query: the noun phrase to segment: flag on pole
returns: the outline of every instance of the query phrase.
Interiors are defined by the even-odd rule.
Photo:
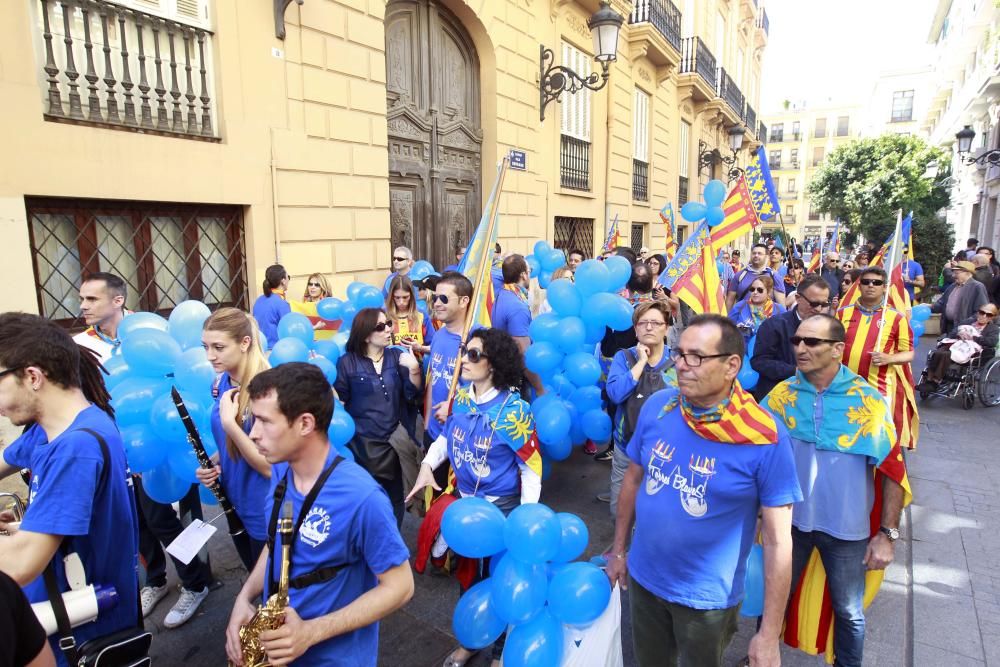
[[[618,225],[618,214],[616,214],[609,231],[603,246],[602,247],[602,252],[610,252],[614,250],[618,247],[619,240]]]
[[[659,283],[668,289],[686,303],[697,313],[715,313],[725,315],[727,311],[724,292],[716,263],[711,232],[707,222],[702,222],[678,251],[676,255],[659,277]]]
[[[664,206],[660,212],[660,218],[664,225],[665,237],[665,256],[668,262],[673,259],[677,251],[675,219],[672,204],[668,202]]]
[[[479,224],[468,245],[457,270],[468,278],[473,284],[473,299],[469,309],[469,324],[466,328],[464,340],[472,326],[490,327],[492,323],[492,310],[495,297],[491,273],[494,250],[499,234],[499,219],[498,194],[506,169],[507,157],[498,165],[496,179],[486,204]]]
[[[748,184],[745,175],[741,174],[736,184],[723,203],[725,216],[722,222],[711,229],[712,245],[721,248],[731,245],[740,238],[754,229],[760,224],[761,220],[755,208]]]
[[[822,259],[824,252],[825,235],[821,235],[819,248],[813,255],[806,270],[807,273],[821,273]]]
[[[760,220],[766,221],[781,213],[779,201],[775,186],[771,175],[767,159],[765,147],[761,145],[756,152],[752,153],[748,164],[744,172],[745,178],[754,207]]]
[[[839,253],[840,251],[840,236],[839,231],[840,219],[837,217],[835,227],[831,241],[831,251]]]

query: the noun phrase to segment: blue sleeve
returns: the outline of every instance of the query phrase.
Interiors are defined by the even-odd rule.
[[[29,468],[31,464],[31,457],[34,447],[37,442],[46,442],[47,440],[43,430],[37,424],[25,430],[13,443],[12,443],[2,451],[3,458],[9,465],[20,468]]]
[[[634,391],[638,383],[631,374],[625,350],[619,350],[614,356],[606,380],[606,391],[610,400],[617,405],[625,401]]]
[[[511,310],[507,318],[507,332],[514,337],[529,337],[529,330],[531,322],[531,314],[527,304],[522,304],[523,306],[516,307]]]
[[[350,543],[357,549],[371,571],[379,575],[407,561],[409,557],[409,552],[403,541],[397,528],[388,497],[380,488],[376,488],[360,505],[351,526]]]
[[[351,395],[349,378],[351,369],[348,366],[346,355],[338,358],[337,365],[337,376],[334,384],[334,388],[340,400],[345,406],[349,403]]]
[[[784,426],[778,422],[778,443],[772,446],[766,446],[768,450],[761,460],[757,472],[757,484],[761,505],[765,507],[778,507],[801,501],[803,497],[798,481],[790,438]]]
[[[277,305],[276,311],[278,320],[285,315],[291,312],[291,307],[289,303],[282,298]]]
[[[773,275],[773,279],[774,291],[785,294],[785,285],[782,277],[777,275]]]
[[[422,322],[424,345],[430,345],[434,335],[435,331],[431,323],[430,315],[423,313]]]
[[[395,359],[396,369],[402,391],[403,396],[406,401],[411,401],[417,397],[419,391],[410,379],[409,370],[399,363],[399,358],[403,352],[397,350],[393,350]]]
[[[771,380],[778,382],[794,375],[796,368],[795,364],[787,362],[783,347],[788,344],[783,338],[779,327],[781,323],[777,320],[766,320],[757,331],[754,353],[750,361],[750,366],[762,376]]]
[[[52,454],[43,470],[32,472],[39,477],[38,487],[22,523],[22,529],[34,532],[67,536],[88,534],[98,481],[103,467],[103,457],[98,443],[89,434],[67,434],[61,439],[58,450]],[[83,437],[92,440],[92,445],[83,441]]]

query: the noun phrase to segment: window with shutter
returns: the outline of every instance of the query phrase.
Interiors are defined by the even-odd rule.
[[[633,158],[649,163],[649,118],[650,96],[640,89],[636,87],[635,92],[634,121],[633,126],[634,133]]]
[[[108,0],[109,2],[141,11],[185,24],[203,28],[211,29],[209,17],[209,0]]]
[[[571,95],[564,95],[561,104],[562,108],[561,129],[562,134],[587,142],[591,142],[591,91],[585,89]],[[567,42],[563,42],[562,47],[563,61],[565,66],[577,72],[581,77],[585,78],[590,75],[591,57]]]
[[[679,135],[679,157],[678,172],[680,176],[685,178],[689,177],[690,138],[691,125],[685,121],[681,121]]]

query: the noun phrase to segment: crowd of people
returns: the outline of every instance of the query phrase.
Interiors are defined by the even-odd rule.
[[[867,572],[889,566],[908,489],[901,478],[873,473],[914,437],[884,403],[914,355],[914,337],[906,316],[885,305],[888,277],[865,250],[848,262],[828,251],[817,274],[780,248],[755,243],[744,266],[738,249],[718,257],[729,315],[696,314],[661,282],[666,256],[624,247],[608,250],[633,265],[623,296],[633,305],[632,328],[607,332],[593,352],[602,362],[601,397],[614,425],[609,443],[586,442],[584,452],[609,464],[607,500],[615,542],[596,559],[628,595],[636,660],[641,665],[718,665],[736,630],[748,556],[755,541],[763,545],[766,588],[761,620],[747,652],[751,665],[778,665],[786,604],[815,549],[827,571],[837,665],[861,665],[865,633],[863,597]],[[231,539],[248,576],[232,608],[225,643],[232,664],[242,664],[240,629],[276,589],[281,548],[291,547],[289,603],[282,626],[259,634],[270,664],[375,665],[378,653],[378,621],[407,603],[414,591],[410,553],[399,532],[408,511],[421,523],[416,559],[440,563],[449,550],[439,530],[443,510],[458,497],[482,497],[507,514],[543,495],[530,401],[552,389],[523,363],[533,317],[551,310],[524,256],[499,253],[494,258],[492,327],[464,331],[475,293],[468,277],[451,269],[412,280],[413,252],[396,247],[382,290],[386,305],[356,312],[332,387],[319,368],[302,362],[269,367],[265,343],[277,341],[280,318],[293,310],[311,318],[317,339],[333,337],[338,326],[319,317],[316,303],[333,294],[323,274],[310,274],[301,302],[288,295],[290,275],[282,265],[269,266],[251,313],[226,306],[205,320],[201,341],[213,370],[211,432],[219,452],[197,474],[202,485],[220,483],[246,529]],[[79,553],[88,581],[114,584],[120,600],[114,610],[72,630],[72,641],[41,642],[35,630],[23,632],[16,655],[69,664],[85,641],[136,627],[169,593],[164,550],[202,510],[196,485],[176,508],[151,499],[129,469],[99,364],[116,355],[128,297],[125,281],[110,272],[85,276],[79,291],[86,330],[71,338],[60,326],[35,315],[0,314],[0,412],[25,432],[2,452],[0,478],[30,468],[30,503],[21,523],[0,515],[0,596],[25,628],[32,626],[11,578],[36,603],[70,588],[60,555]],[[973,325],[995,347],[999,267],[990,248],[971,247],[944,270],[945,295],[935,305],[949,323]],[[211,567],[196,555],[188,564],[172,558],[182,587],[163,624],[172,629],[188,621],[213,589]],[[352,460],[342,458],[327,437],[334,411],[342,407],[353,419]],[[454,570],[463,591],[489,575],[489,558]],[[276,530],[280,510],[289,502],[295,526],[295,541],[285,546]],[[571,279],[589,253],[571,248],[555,276]],[[922,269],[913,261],[904,270],[907,289],[926,288]],[[444,667],[461,667],[477,652],[460,645],[445,659]],[[751,391],[736,381],[746,362],[760,377]],[[839,301],[856,281],[860,297],[844,307]],[[502,635],[490,654],[498,666],[505,645]]]

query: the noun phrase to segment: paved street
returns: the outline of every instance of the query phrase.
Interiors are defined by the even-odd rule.
[[[957,401],[936,401],[922,407],[922,434],[919,449],[908,456],[909,472],[916,499],[904,518],[904,536],[883,588],[869,612],[869,628],[865,664],[879,666],[1000,665],[1000,465],[993,454],[1000,425],[1000,410],[980,407],[965,412]],[[161,623],[174,597],[164,600],[148,620],[155,635],[153,653],[156,665],[224,665],[223,635],[231,600],[241,582],[241,568],[228,538],[220,533],[210,542],[213,570],[223,585],[209,596],[197,617],[180,629],[164,630]],[[454,643],[450,633],[451,614],[459,594],[454,580],[426,574],[417,578],[417,594],[409,605],[382,624],[380,664],[393,667],[425,667],[439,665]],[[577,451],[569,461],[557,465],[541,499],[550,506],[579,514],[590,527],[591,539],[587,557],[604,549],[611,540],[608,506],[594,499],[606,483],[608,468]],[[727,653],[727,665],[739,664],[753,631],[753,620],[742,619],[740,632]],[[818,659],[786,649],[784,665],[822,665]],[[408,516],[403,529],[409,545],[414,546],[417,521]],[[489,664],[483,656],[469,663],[475,667]],[[918,355],[921,364],[929,343],[926,338]],[[634,664],[626,641],[626,665]],[[624,637],[630,637],[626,607]]]

